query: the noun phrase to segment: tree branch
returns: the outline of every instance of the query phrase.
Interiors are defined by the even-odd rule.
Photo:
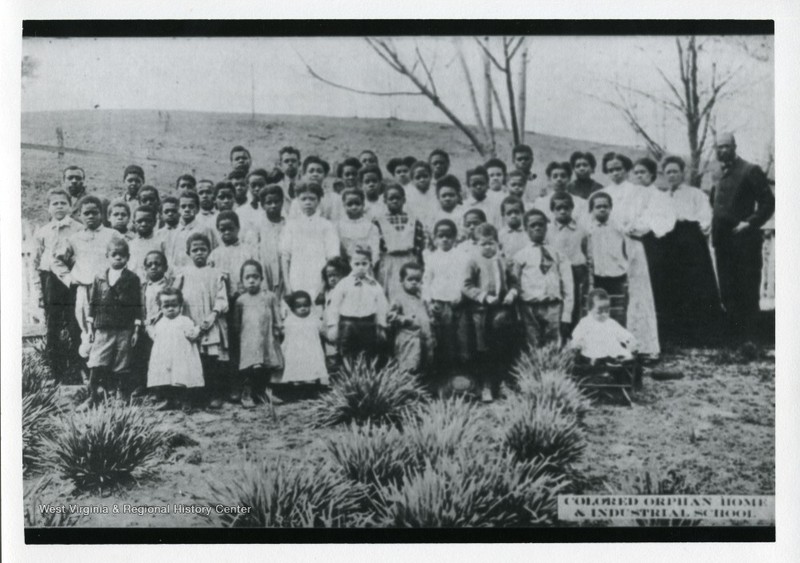
[[[494,56],[488,48],[488,46],[486,46],[475,36],[474,39],[484,52],[489,58],[489,59],[496,68],[502,72],[505,72],[505,69]]]
[[[435,95],[438,95],[434,80],[431,71],[425,61],[421,54],[417,45],[415,43],[415,51],[417,58],[426,74],[431,89]],[[412,71],[413,74],[413,68]]]
[[[522,37],[519,37],[516,45],[510,50],[509,59],[513,59],[515,55],[519,49],[523,44],[524,43],[526,38],[525,36],[520,36]]]
[[[307,63],[304,60],[303,63],[311,76],[320,81],[330,86],[347,91],[361,94],[377,96],[419,96],[424,95],[420,92],[408,91],[398,91],[382,92],[363,90],[343,85],[329,80],[321,76]]]

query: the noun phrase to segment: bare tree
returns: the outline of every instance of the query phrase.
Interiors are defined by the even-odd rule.
[[[525,131],[517,116],[517,107],[524,102],[524,87],[519,99],[515,100],[512,76],[512,61],[525,41],[525,37],[502,37],[502,55],[495,56],[488,45],[488,38],[484,38],[485,44],[475,37],[485,56],[482,73],[485,82],[484,97],[484,112],[482,116],[474,81],[459,41],[455,42],[456,53],[464,78],[465,88],[468,92],[476,126],[469,127],[439,95],[435,79],[435,54],[430,57],[424,56],[416,43],[412,57],[402,56],[391,38],[364,38],[368,45],[390,68],[407,79],[415,87],[411,90],[375,91],[355,88],[332,81],[320,75],[300,56],[310,75],[321,82],[346,91],[375,96],[423,96],[432,102],[468,139],[481,156],[494,155],[496,149],[493,112],[495,106],[503,128],[508,130],[508,121],[512,126],[515,145],[521,142],[520,130]],[[491,78],[492,64],[504,74],[510,114],[510,119],[506,119],[499,95]],[[520,71],[523,78],[525,73]]]
[[[391,38],[364,38],[368,45],[389,67],[399,74],[407,78],[413,85],[415,89],[411,91],[386,91],[382,92],[356,89],[326,79],[317,73],[306,61],[301,58],[311,76],[331,86],[351,92],[379,96],[424,96],[429,100],[461,131],[465,134],[480,155],[484,156],[487,152],[486,146],[476,133],[444,102],[439,95],[434,77],[434,68],[435,60],[427,60],[415,44],[414,58],[410,61],[403,58]]]
[[[731,80],[741,68],[722,74],[718,72],[716,63],[712,63],[710,72],[701,70],[700,57],[704,43],[697,40],[696,35],[685,38],[675,38],[675,44],[678,57],[678,79],[672,78],[659,65],[653,65],[667,88],[667,95],[661,95],[613,82],[618,100],[605,99],[601,101],[620,112],[634,132],[643,139],[651,153],[659,160],[667,152],[649,132],[638,114],[636,100],[647,100],[667,108],[685,124],[689,149],[688,182],[694,186],[700,186],[704,169],[702,162],[709,131],[713,132],[712,124],[715,107],[724,99],[738,91],[730,86]]]
[[[524,45],[526,37],[507,37],[503,36],[501,40],[501,53],[496,56],[489,47],[489,38],[485,37],[482,42],[478,37],[474,39],[494,66],[503,74],[508,98],[508,104],[514,144],[522,143],[524,135],[524,125],[518,118],[518,109],[520,109],[523,117],[525,112],[516,103],[525,101],[522,96],[516,101],[514,91],[512,62],[519,49]],[[523,65],[526,64],[527,57],[523,57]],[[524,80],[524,72],[520,71],[521,77]],[[525,88],[521,83],[520,88]]]

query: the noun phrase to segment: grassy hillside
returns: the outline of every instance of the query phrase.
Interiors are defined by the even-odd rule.
[[[249,115],[173,111],[168,113],[148,110],[96,110],[80,111],[23,113],[22,118],[22,143],[56,145],[56,127],[63,128],[66,147],[90,151],[94,154],[67,154],[60,160],[56,153],[30,149],[22,150],[22,216],[37,223],[47,220],[44,199],[45,191],[60,184],[60,171],[69,164],[76,164],[86,169],[88,188],[113,196],[122,194],[122,171],[127,164],[136,163],[144,167],[148,182],[163,191],[170,191],[180,173],[193,172],[197,178],[220,179],[229,169],[229,149],[240,143],[251,151],[255,166],[270,167],[276,162],[278,149],[286,144],[298,147],[303,155],[318,154],[333,163],[367,148],[375,149],[383,165],[393,156],[413,155],[424,158],[433,148],[444,147],[452,156],[452,171],[462,179],[465,171],[483,160],[458,130],[450,125],[382,119],[337,118],[313,116],[259,115],[253,123]],[[573,150],[591,150],[597,155],[620,147],[545,135],[529,134],[526,140],[534,149],[536,161],[534,167],[542,180],[544,168],[550,160],[565,160]],[[498,139],[499,156],[509,162],[512,143],[510,133],[501,132]],[[640,152],[629,148],[624,150],[631,156],[638,156]]]

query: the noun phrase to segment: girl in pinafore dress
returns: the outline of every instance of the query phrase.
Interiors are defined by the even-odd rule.
[[[408,262],[421,263],[421,256],[425,246],[425,234],[421,222],[414,217],[404,212],[405,196],[405,190],[398,184],[392,184],[386,188],[385,197],[388,212],[374,219],[380,231],[381,258],[377,268],[377,274],[378,280],[385,289],[387,297],[390,302],[404,293],[400,277],[400,269]]]
[[[296,291],[287,298],[290,310],[284,322],[285,338],[282,347],[285,363],[284,371],[281,377],[272,378],[274,383],[306,382],[315,382],[328,385],[328,375],[325,363],[325,357],[322,346],[322,325],[319,317],[311,314],[312,302],[310,295],[304,291]]]
[[[184,300],[183,313],[199,326],[201,335],[199,342],[203,373],[210,396],[209,408],[217,409],[222,406],[222,395],[228,382],[229,343],[226,316],[229,307],[225,276],[221,270],[206,265],[212,247],[207,236],[200,233],[193,233],[187,240],[187,251],[192,261],[176,275],[173,286],[183,291]]]
[[[246,260],[241,268],[240,277],[243,292],[235,302],[234,326],[239,342],[239,368],[243,385],[241,403],[244,408],[252,408],[257,400],[261,399],[266,391],[271,403],[273,396],[266,386],[271,377],[282,369],[284,364],[279,342],[283,332],[278,299],[274,293],[262,287],[264,280],[264,270],[260,262],[253,260]]]
[[[180,314],[183,303],[183,297],[180,290],[168,286],[160,291],[157,298],[162,315],[154,324],[148,324],[147,332],[153,342],[147,375],[147,387],[152,388],[162,388],[165,400],[158,406],[158,411],[174,408],[178,402],[184,411],[191,410],[190,389],[204,386],[202,367],[198,347],[196,342],[200,334],[199,330],[189,317]]]

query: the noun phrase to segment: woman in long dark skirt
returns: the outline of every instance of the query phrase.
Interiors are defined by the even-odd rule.
[[[662,301],[659,317],[659,330],[669,339],[679,343],[694,344],[704,341],[715,334],[721,317],[721,307],[717,283],[713,268],[708,242],[711,220],[711,210],[708,198],[700,189],[683,184],[685,163],[680,157],[670,156],[663,160],[662,169],[669,188],[670,197],[676,220],[674,229],[657,241],[656,248]]]

